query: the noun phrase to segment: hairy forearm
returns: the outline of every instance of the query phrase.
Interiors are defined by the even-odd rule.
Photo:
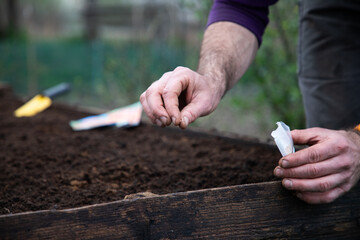
[[[258,48],[258,43],[255,35],[245,28],[237,24],[229,22],[218,22],[211,25],[206,29],[203,40],[201,49],[198,69],[198,73],[210,77],[215,85],[219,88],[220,94],[223,96],[242,76],[248,68],[254,58]]]

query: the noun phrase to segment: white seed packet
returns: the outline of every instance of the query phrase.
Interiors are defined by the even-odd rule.
[[[295,150],[289,127],[284,123],[280,121],[276,123],[278,126],[276,130],[272,131],[271,135],[274,139],[276,144],[282,155],[283,156],[285,156],[291,153],[293,153],[296,151]]]

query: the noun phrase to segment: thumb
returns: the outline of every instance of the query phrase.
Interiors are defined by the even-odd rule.
[[[185,129],[188,125],[189,124],[193,122],[198,118],[201,116],[203,116],[207,115],[212,112],[211,108],[208,106],[207,105],[209,104],[204,104],[204,102],[198,101],[192,101],[182,109],[181,113],[181,119],[180,128],[181,128]]]

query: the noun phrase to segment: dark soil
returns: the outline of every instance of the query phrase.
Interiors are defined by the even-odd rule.
[[[143,123],[138,127],[130,129],[105,128],[74,133],[68,124],[70,120],[81,118],[90,115],[81,112],[72,107],[58,104],[31,118],[15,118],[13,114],[14,110],[24,104],[7,89],[0,87],[0,214],[4,214],[49,209],[63,209],[123,199],[126,195],[139,192],[150,191],[156,194],[162,194],[216,187],[270,181],[275,179],[272,172],[280,157],[278,150],[274,147],[241,139],[236,139],[172,128],[160,128]]]

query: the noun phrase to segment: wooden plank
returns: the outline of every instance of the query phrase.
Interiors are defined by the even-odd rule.
[[[143,198],[125,200],[73,209],[66,210],[42,211],[0,216],[0,239],[7,239],[169,239],[198,239],[202,238],[215,239],[270,239],[360,239],[360,188],[359,184],[351,191],[331,204],[317,205],[309,205],[299,200],[289,191],[282,188],[280,181],[210,189]]]

